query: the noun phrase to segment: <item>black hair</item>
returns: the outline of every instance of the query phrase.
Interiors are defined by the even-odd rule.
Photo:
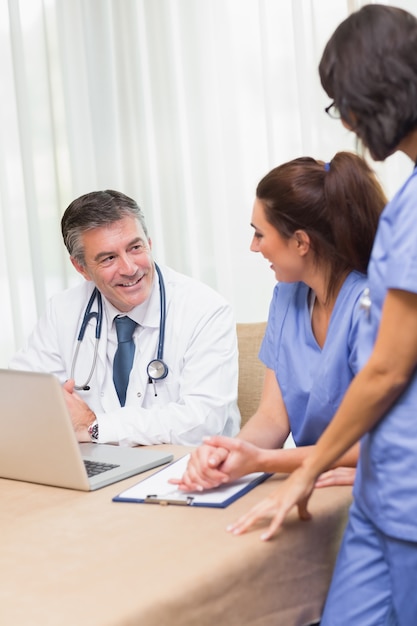
[[[394,152],[400,141],[411,131],[417,127],[417,18],[405,10],[384,5],[369,4],[352,14],[338,26],[326,46],[319,65],[319,72],[322,85],[328,96],[334,100],[336,108],[340,111],[342,119],[350,126],[375,160],[383,160]]]

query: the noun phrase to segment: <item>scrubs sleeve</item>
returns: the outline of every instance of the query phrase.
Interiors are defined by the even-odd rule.
[[[392,239],[388,248],[386,284],[387,288],[399,289],[415,293],[417,293],[417,230],[415,227],[416,216],[415,209],[415,199],[417,196],[417,176],[414,176],[398,195],[397,202],[397,214],[395,222],[395,227],[390,228],[390,234]]]
[[[276,312],[278,309],[280,283],[278,283],[275,287],[270,305],[266,330],[261,345],[259,353],[259,359],[264,363],[266,367],[273,370],[275,369],[276,349],[277,344],[276,329]]]
[[[348,337],[348,345],[347,347],[349,366],[354,376],[356,375],[361,368],[360,363],[359,355],[360,327],[361,319],[365,313],[361,306],[361,299],[363,291],[358,294],[356,302],[352,314],[352,319],[351,328]]]

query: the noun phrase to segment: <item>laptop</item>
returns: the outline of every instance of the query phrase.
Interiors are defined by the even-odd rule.
[[[90,443],[78,443],[67,408],[60,383],[53,374],[0,369],[0,477],[16,480],[86,491],[95,490],[172,461],[173,455],[160,449],[156,450],[151,447],[132,447]],[[88,476],[87,467],[93,467],[92,471],[103,470],[96,474]]]

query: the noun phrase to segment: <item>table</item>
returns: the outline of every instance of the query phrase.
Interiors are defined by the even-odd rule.
[[[94,492],[88,493],[1,479],[0,533],[1,541],[0,570],[0,623],[10,626],[133,626],[301,626],[319,619],[351,499],[351,487],[335,487],[315,491],[311,500],[312,521],[300,522],[295,511],[288,518],[282,531],[271,542],[261,542],[259,529],[237,538],[224,531],[225,527],[275,488],[282,476],[273,476],[225,509],[215,509],[112,502],[113,497],[152,472],[148,472]],[[179,446],[166,446],[178,458],[190,450]]]

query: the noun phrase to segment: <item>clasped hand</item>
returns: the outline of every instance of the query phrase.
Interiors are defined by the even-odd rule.
[[[179,489],[185,491],[200,491],[213,488],[225,483],[233,481],[242,476],[259,470],[261,450],[255,446],[240,439],[220,436],[213,436],[204,438],[204,444],[192,452],[186,470],[181,478],[169,480]]]

